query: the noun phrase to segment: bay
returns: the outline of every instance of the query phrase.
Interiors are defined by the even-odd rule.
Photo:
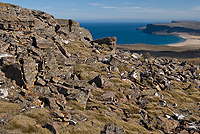
[[[117,37],[117,44],[137,44],[139,43],[153,45],[159,45],[174,44],[178,43],[183,42],[186,40],[182,38],[177,36],[167,35],[155,35],[144,33],[140,30],[135,30],[136,28],[145,26],[148,24],[146,23],[80,23],[80,26],[85,28],[89,30],[91,33],[93,37],[93,39],[97,39],[105,37]]]

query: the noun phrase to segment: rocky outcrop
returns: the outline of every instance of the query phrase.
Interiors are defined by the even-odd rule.
[[[193,21],[173,21],[170,23],[165,23],[151,24],[147,24],[147,26],[143,31],[143,32],[153,34],[159,34],[164,35],[180,33],[187,33],[195,35],[199,35],[200,33],[200,27],[199,22]]]
[[[116,48],[116,41],[117,41],[116,37],[109,37],[105,38],[98,39],[91,41],[92,44],[96,43],[100,45],[104,44],[108,45],[111,50],[112,50]]]
[[[103,133],[101,134],[119,133],[199,133],[199,93],[199,86],[200,82],[199,69],[199,65],[195,65],[184,61],[178,61],[177,59],[157,58],[153,58],[148,54],[139,54],[115,49],[116,41],[116,37],[111,37],[92,41],[92,37],[88,30],[79,27],[79,23],[72,20],[57,20],[52,16],[42,11],[30,10],[13,5],[0,3],[0,15],[3,25],[0,30],[0,129],[0,133]]]

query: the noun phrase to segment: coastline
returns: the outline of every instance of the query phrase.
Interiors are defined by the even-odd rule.
[[[177,33],[173,35],[178,36],[182,38],[186,39],[186,41],[179,43],[172,44],[168,44],[167,46],[180,47],[184,46],[185,47],[198,47],[199,49],[200,45],[200,36],[196,36],[185,33]]]

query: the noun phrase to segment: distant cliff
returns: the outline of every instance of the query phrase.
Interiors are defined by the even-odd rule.
[[[147,24],[147,26],[143,31],[143,32],[153,34],[160,34],[164,35],[180,33],[188,33],[194,35],[200,35],[200,22],[196,21],[173,21],[170,23],[161,23],[151,24]]]

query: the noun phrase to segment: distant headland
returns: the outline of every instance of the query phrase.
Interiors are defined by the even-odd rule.
[[[189,46],[187,45],[194,46],[199,46],[200,44],[200,22],[198,21],[180,20],[173,20],[175,21],[171,21],[171,23],[163,23],[147,24],[147,26],[146,27],[142,27],[135,29],[138,30],[143,30],[144,33],[146,33],[158,35],[174,35],[179,36],[186,39],[186,41],[182,43],[174,44],[172,45],[175,46]]]

